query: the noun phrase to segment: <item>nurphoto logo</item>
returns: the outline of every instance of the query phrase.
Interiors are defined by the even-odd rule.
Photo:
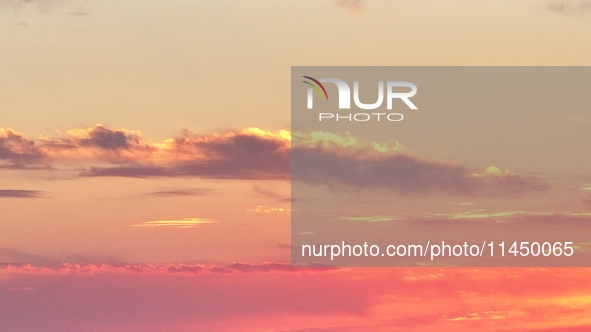
[[[359,81],[353,81],[353,101],[356,107],[363,110],[374,110],[382,106],[384,99],[384,89],[386,92],[386,104],[388,110],[392,109],[394,99],[400,99],[412,110],[418,109],[410,99],[417,94],[417,86],[411,82],[397,81],[387,81],[385,90],[383,81],[378,81],[378,96],[376,102],[369,104],[364,103],[360,101],[359,92]],[[307,109],[314,109],[314,90],[322,100],[329,100],[328,92],[322,83],[334,83],[338,90],[338,108],[342,110],[345,109],[351,109],[351,91],[350,87],[345,81],[335,78],[321,78],[318,80],[309,76],[301,76],[308,81],[301,81],[310,86],[307,90]],[[403,115],[399,113],[349,113],[345,115],[337,113],[319,113],[319,121],[326,120],[333,120],[337,121],[341,120],[358,121],[364,122],[373,119],[380,121],[383,119],[390,121],[402,121]],[[409,88],[411,91],[400,92],[398,88]]]

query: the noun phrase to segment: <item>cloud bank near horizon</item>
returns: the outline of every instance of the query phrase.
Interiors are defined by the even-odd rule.
[[[76,331],[87,329],[98,331],[161,331],[228,330],[245,331],[255,329],[269,330],[388,331],[417,331],[468,330],[491,331],[515,330],[526,331],[559,330],[566,331],[591,326],[589,294],[591,290],[588,280],[591,269],[544,269],[540,268],[450,269],[433,268],[411,269],[345,269],[299,268],[280,263],[248,264],[238,263],[225,267],[192,265],[84,266],[66,264],[62,268],[51,269],[29,266],[0,268],[0,307],[6,308],[0,314],[4,328],[16,331]]]

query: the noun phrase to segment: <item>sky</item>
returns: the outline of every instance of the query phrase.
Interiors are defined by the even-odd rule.
[[[583,331],[590,327],[591,290],[588,285],[591,270],[584,268],[423,268],[339,268],[290,266],[290,102],[291,66],[587,66],[591,64],[591,2],[583,0],[466,1],[363,1],[359,0],[293,1],[172,1],[0,0],[0,235],[0,324],[8,331],[388,331],[503,330],[544,331]],[[555,218],[560,222],[585,222],[591,215],[591,155],[585,145],[591,137],[591,118],[585,109],[541,113],[515,128],[476,130],[451,122],[442,127],[437,137],[401,132],[388,141],[396,156],[435,168],[452,163],[451,171],[504,180],[527,179],[525,190],[509,198],[516,203],[511,209],[486,195],[460,195],[453,183],[444,183],[438,197],[414,193],[404,200],[405,216],[458,218]],[[312,137],[315,143],[344,149],[351,138],[340,132],[336,136]],[[422,199],[434,202],[427,209]]]

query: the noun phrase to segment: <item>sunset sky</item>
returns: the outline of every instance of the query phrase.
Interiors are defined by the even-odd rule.
[[[0,0],[0,248],[0,331],[36,331],[424,331],[585,331],[591,329],[591,268],[343,268],[290,265],[291,150],[290,103],[291,66],[591,66],[591,0],[465,1],[363,1],[359,0],[295,1],[170,1]],[[419,190],[401,199],[404,216],[424,219],[537,218],[543,221],[585,223],[591,220],[591,116],[588,109],[542,109],[504,115],[517,121],[515,126],[502,126],[496,118],[470,114],[458,121],[418,121],[377,144],[390,147],[398,156],[435,168],[453,164],[450,170],[484,179],[518,180],[520,187],[509,197],[474,194],[448,183]],[[309,137],[315,144],[348,148],[347,142],[370,143],[342,132],[327,137]],[[394,188],[397,196],[413,190]],[[495,187],[487,185],[482,188],[498,194]]]

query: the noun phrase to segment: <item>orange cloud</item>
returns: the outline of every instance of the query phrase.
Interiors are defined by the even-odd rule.
[[[291,210],[290,208],[278,207],[273,207],[265,205],[259,205],[254,208],[248,209],[247,212],[258,213],[268,213],[266,214],[275,213],[290,212]]]
[[[193,228],[198,225],[216,223],[217,221],[212,220],[208,219],[198,218],[183,218],[185,219],[173,220],[161,220],[149,221],[134,225],[134,227],[162,227],[183,228]]]

